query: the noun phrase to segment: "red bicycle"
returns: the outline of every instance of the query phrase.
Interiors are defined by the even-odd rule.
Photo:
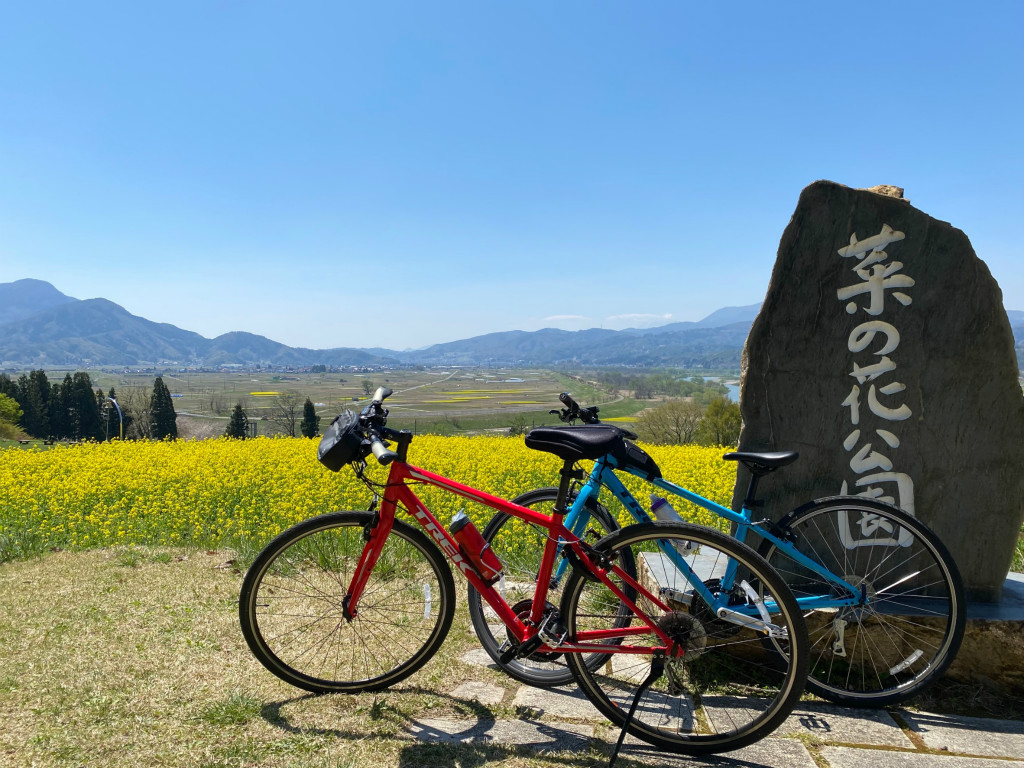
[[[602,457],[622,435],[614,430],[568,430],[540,443],[527,436],[528,445],[554,454],[564,462],[554,514],[539,513],[413,465],[406,460],[412,434],[388,429],[383,401],[393,392],[381,387],[363,413],[339,415],[321,443],[320,460],[335,471],[349,463],[375,495],[370,510],[326,514],[299,523],[275,537],[257,557],[244,578],[240,598],[240,625],[251,651],[264,666],[281,679],[307,691],[352,693],[385,689],[414,673],[436,653],[453,623],[456,587],[446,557],[464,575],[508,633],[505,658],[563,658],[587,697],[613,723],[660,748],[694,755],[738,749],[770,733],[789,714],[802,692],[807,670],[807,635],[797,604],[785,583],[756,552],[719,532],[683,523],[646,523],[629,526],[597,541],[573,533],[562,524],[575,461]],[[539,531],[544,545],[532,597],[510,606],[501,565],[471,523],[460,516],[450,529],[441,524],[413,491],[417,485],[431,485],[511,516],[531,535],[521,537],[528,547]],[[744,575],[734,593],[724,594],[714,588],[714,572],[735,560]],[[572,565],[557,606],[549,600],[550,577],[560,557]],[[363,473],[370,455],[389,468],[387,482],[379,486]],[[661,553],[667,544],[686,556],[668,561]],[[397,518],[405,512],[419,527]]]

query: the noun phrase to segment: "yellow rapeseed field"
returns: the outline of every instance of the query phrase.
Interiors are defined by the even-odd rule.
[[[242,441],[223,438],[218,440],[162,442],[117,442],[38,450],[0,450],[0,560],[54,547],[73,549],[117,545],[259,546],[291,524],[317,514],[342,509],[366,509],[371,496],[349,468],[333,474],[316,462],[316,440],[266,437]],[[556,482],[560,461],[551,455],[527,449],[521,438],[416,436],[410,450],[410,462],[504,498]],[[667,478],[728,506],[735,477],[735,465],[721,460],[723,449],[692,446],[646,446]],[[464,501],[435,489],[417,486],[417,492],[437,517],[446,524]],[[716,524],[710,514],[678,504],[675,509],[699,523]],[[469,504],[467,511],[481,529],[490,510]],[[651,487],[631,477],[626,484],[644,502]],[[368,473],[382,481],[386,472],[374,463]]]

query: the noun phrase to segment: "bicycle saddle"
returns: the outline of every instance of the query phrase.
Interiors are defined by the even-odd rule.
[[[799,453],[795,451],[779,451],[775,452],[731,452],[724,455],[723,460],[737,461],[742,463],[755,475],[763,475],[794,462],[799,457]]]
[[[622,454],[625,449],[623,433],[617,427],[602,425],[582,425],[562,427],[538,427],[530,430],[525,437],[525,442],[528,448],[551,453],[564,460],[572,461],[587,460],[594,460],[609,453]]]
[[[612,466],[625,469],[630,468],[638,470],[649,480],[661,477],[661,470],[653,459],[643,450],[629,441],[635,434],[614,426],[599,424],[563,427],[541,427],[533,429],[526,434],[526,445],[531,448],[551,453],[564,460],[575,462],[584,459],[595,460],[603,456],[610,457]]]

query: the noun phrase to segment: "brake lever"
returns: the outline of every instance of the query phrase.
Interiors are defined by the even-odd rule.
[[[571,413],[570,409],[566,408],[561,410],[557,409],[550,410],[549,414],[558,416],[560,421],[571,424],[575,421],[577,417]]]

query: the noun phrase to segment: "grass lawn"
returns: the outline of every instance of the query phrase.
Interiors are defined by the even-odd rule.
[[[497,671],[463,662],[460,656],[478,646],[464,607],[464,584],[459,584],[459,607],[451,633],[439,654],[414,676],[390,690],[374,694],[315,696],[278,681],[252,658],[238,628],[237,599],[241,578],[231,552],[136,547],[55,553],[0,565],[0,707],[5,725],[0,731],[0,766],[193,766],[200,768],[259,766],[298,768],[326,766],[531,766],[543,768],[605,766],[608,756],[597,750],[539,754],[499,744],[418,744],[407,735],[411,723],[428,718],[476,720],[511,719],[523,716],[510,704],[518,684]],[[1024,700],[990,693],[982,686],[943,681],[911,705],[926,711],[1015,718],[1024,717]],[[503,703],[487,706],[453,697],[450,692],[470,679],[505,688]],[[609,725],[598,729],[606,743],[616,735]]]
[[[5,725],[0,731],[0,766],[295,766],[496,765],[511,766],[599,766],[608,760],[602,753],[554,753],[541,756],[500,745],[425,745],[401,736],[414,718],[509,719],[519,716],[510,704],[517,684],[498,672],[459,661],[463,653],[478,646],[464,607],[464,585],[459,584],[460,609],[446,644],[425,668],[393,689],[378,694],[314,696],[278,681],[252,658],[238,628],[237,599],[241,579],[227,552],[129,548],[56,553],[0,565],[0,705]],[[486,707],[448,694],[471,678],[507,688],[504,704]]]

